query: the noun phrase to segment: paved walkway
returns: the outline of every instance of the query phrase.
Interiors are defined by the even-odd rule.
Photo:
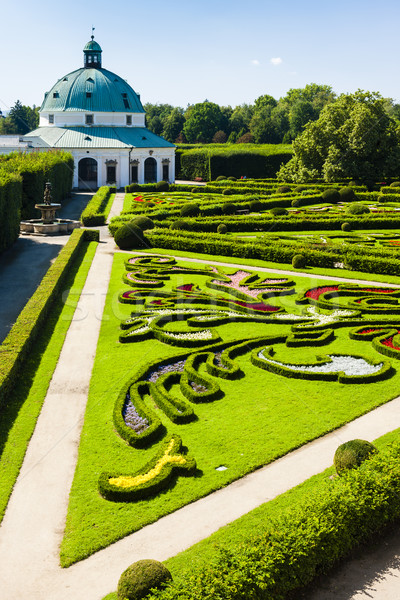
[[[372,440],[397,426],[400,421],[400,397],[392,401],[328,435],[318,439],[230,485],[165,517],[67,569],[61,569],[58,564],[58,551],[63,532],[69,492],[77,459],[77,452],[105,296],[107,289],[115,243],[102,230],[104,238],[99,245],[77,308],[77,315],[86,314],[85,318],[72,321],[40,416],[0,530],[0,600],[101,600],[105,594],[116,589],[119,576],[128,565],[141,558],[165,559],[190,546],[226,524],[332,464],[333,454],[338,444],[356,437]],[[111,216],[119,212],[123,195],[116,196]],[[372,595],[376,600],[390,597]],[[318,595],[312,600],[323,600]],[[354,596],[341,596],[349,600]]]
[[[29,236],[21,235],[12,247],[0,256],[0,343],[2,343],[25,304],[33,294],[51,264],[55,259],[62,248],[68,241],[70,235],[56,236]],[[79,220],[81,213],[93,194],[89,193],[73,193],[71,197],[63,203],[59,213],[60,218],[74,219]]]

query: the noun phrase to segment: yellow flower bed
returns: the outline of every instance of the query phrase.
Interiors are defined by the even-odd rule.
[[[158,476],[165,465],[169,463],[183,465],[188,461],[181,455],[171,456],[170,453],[174,445],[174,439],[171,440],[163,456],[158,461],[154,467],[146,473],[135,476],[120,476],[116,478],[110,478],[109,483],[118,487],[125,488],[135,487],[145,483]]]

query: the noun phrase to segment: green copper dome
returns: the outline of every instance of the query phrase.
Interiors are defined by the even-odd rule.
[[[83,51],[91,51],[102,52],[102,50],[100,46],[97,42],[92,39],[92,40],[87,43],[84,48]]]
[[[71,111],[145,113],[139,97],[126,81],[114,73],[100,67],[90,68],[86,67],[74,71],[61,78],[57,82],[45,96],[40,112]]]

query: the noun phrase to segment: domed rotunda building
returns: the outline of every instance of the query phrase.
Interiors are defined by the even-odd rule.
[[[91,39],[84,48],[84,66],[62,77],[46,94],[39,112],[40,116],[39,127],[25,136],[23,140],[30,141],[34,147],[43,150],[52,148],[67,150],[73,155],[75,164],[73,184],[75,188],[88,188],[93,189],[106,184],[114,184],[119,188],[134,182],[143,183],[156,182],[162,180],[173,182],[175,170],[175,145],[146,129],[145,124],[145,112],[139,96],[123,78],[102,67],[102,50],[92,34]]]

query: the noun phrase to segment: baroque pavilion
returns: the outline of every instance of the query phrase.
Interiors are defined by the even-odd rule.
[[[41,150],[52,149],[63,149],[73,154],[75,167],[73,186],[77,188],[96,188],[103,185],[112,184],[120,188],[131,183],[148,183],[163,180],[173,182],[175,175],[175,146],[147,129],[145,125],[145,112],[139,96],[123,78],[102,67],[102,50],[92,34],[91,39],[84,48],[84,66],[62,77],[46,94],[39,112],[40,119],[38,128],[24,136],[24,140],[32,143],[33,147]]]

